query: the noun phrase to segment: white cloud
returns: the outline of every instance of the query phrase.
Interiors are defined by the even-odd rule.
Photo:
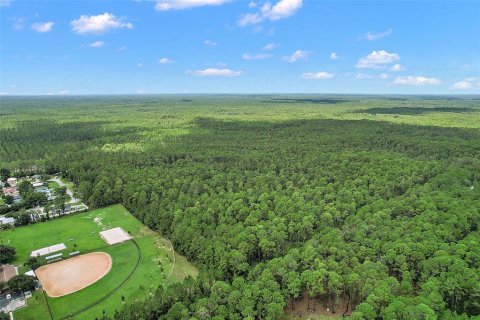
[[[466,81],[461,81],[454,83],[453,88],[456,89],[465,90],[470,89],[472,88],[472,84],[470,82]]]
[[[141,67],[139,68],[143,67],[143,63],[137,63],[137,67]]]
[[[286,56],[283,57],[283,60],[287,62],[292,63],[296,62],[300,60],[305,60],[308,58],[309,52],[310,51],[302,50],[296,50],[292,55]]]
[[[412,85],[416,86],[427,85],[435,85],[440,84],[440,80],[436,78],[430,78],[422,76],[407,76],[403,77],[398,77],[394,80],[393,84],[402,85]]]
[[[70,94],[70,91],[68,90],[62,90],[58,92],[58,95],[66,95]]]
[[[391,28],[381,33],[373,33],[369,32],[364,35],[363,38],[364,39],[370,41],[372,41],[380,39],[388,36],[392,34],[393,30]]]
[[[405,70],[404,66],[400,64],[395,64],[389,68],[391,69],[389,70],[393,71],[398,72],[396,71],[401,71]]]
[[[223,69],[211,68],[207,68],[203,70],[199,70],[191,72],[193,75],[205,77],[208,76],[229,77],[237,77],[243,74],[243,71],[234,71],[227,68]]]
[[[356,76],[356,79],[360,80],[364,80],[381,79],[388,79],[388,77],[389,77],[387,73],[383,73],[376,75],[360,73],[359,72]]]
[[[168,64],[173,62],[174,61],[168,58],[165,57],[160,59],[157,61],[161,64]]]
[[[209,40],[204,40],[203,43],[208,46],[215,46],[219,43]]]
[[[43,23],[36,23],[32,24],[31,28],[35,31],[40,32],[38,33],[43,33],[51,31],[54,25],[54,22],[45,22]]]
[[[383,49],[379,51],[374,51],[366,56],[367,57],[360,58],[356,65],[357,69],[358,68],[381,69],[394,62],[400,60],[399,54],[393,53],[389,53]]]
[[[333,52],[330,54],[330,59],[335,60],[339,59],[338,58],[338,57],[337,53]]]
[[[267,59],[271,57],[271,55],[270,54],[262,53],[254,54],[244,53],[242,56],[243,59],[246,60],[256,60]]]
[[[249,8],[253,8],[257,7],[258,3],[252,1],[252,3],[251,1],[248,5]]]
[[[127,50],[127,46],[123,46],[119,48],[118,51],[123,51]]]
[[[468,78],[467,78],[462,81],[457,82],[453,84],[452,89],[467,90],[472,88],[474,84],[472,83],[478,80],[477,79],[476,77],[470,77]],[[480,86],[480,83],[477,84]]]
[[[0,96],[5,95],[9,95],[9,92],[4,91],[0,91]]]
[[[160,11],[177,10],[181,10],[193,8],[197,7],[208,6],[221,5],[231,0],[162,0],[157,2],[155,8],[156,10]]]
[[[262,15],[258,13],[247,13],[249,14],[244,14],[238,21],[238,25],[244,27],[242,26],[247,26],[247,25],[259,23],[264,20],[264,16],[263,18]]]
[[[137,91],[136,89],[136,94],[145,94],[146,92],[146,91],[142,89],[138,89]]]
[[[96,34],[101,34],[111,30],[118,29],[131,29],[134,27],[132,23],[126,22],[124,18],[118,18],[114,15],[106,12],[106,13],[93,16],[81,15],[78,19],[71,21],[72,30],[79,34],[85,34],[89,33]]]
[[[242,15],[238,21],[238,25],[243,27],[248,25],[253,24],[259,23],[265,20],[275,21],[281,19],[289,17],[295,14],[302,6],[303,0],[279,0],[273,5],[269,2],[267,2],[261,7],[259,12],[255,13],[249,13]]]
[[[0,0],[0,7],[6,7],[10,5],[11,4],[11,0]]]
[[[94,48],[99,48],[104,46],[106,44],[102,41],[96,41],[88,45],[91,47]]]
[[[318,72],[314,73],[308,72],[310,73],[303,73],[301,77],[304,79],[329,79],[334,77],[334,74],[326,72]]]
[[[277,46],[277,44],[273,43],[269,43],[267,44],[261,48],[264,50],[269,51],[274,50]]]

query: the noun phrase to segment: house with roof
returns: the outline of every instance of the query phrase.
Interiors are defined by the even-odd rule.
[[[7,195],[14,196],[19,195],[19,191],[14,187],[8,187],[3,189],[4,194]]]
[[[11,187],[16,187],[17,183],[17,178],[15,178],[11,177],[13,178],[9,178],[8,177],[7,182]]]
[[[0,266],[0,283],[8,282],[10,279],[17,275],[17,270],[14,265],[5,264]]]

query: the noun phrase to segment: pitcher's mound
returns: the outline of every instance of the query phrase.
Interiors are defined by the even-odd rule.
[[[104,252],[94,252],[75,257],[65,260],[40,267],[35,271],[36,275],[41,283],[43,288],[50,297],[60,297],[80,290],[94,283],[102,278],[110,271],[112,264],[112,260],[110,255]]]

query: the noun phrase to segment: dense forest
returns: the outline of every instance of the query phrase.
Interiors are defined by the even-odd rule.
[[[93,208],[121,202],[141,221],[170,239],[177,249],[201,269],[200,275],[169,287],[161,287],[147,301],[130,303],[110,317],[121,319],[282,319],[298,299],[307,299],[310,308],[323,304],[340,316],[347,310],[350,319],[429,319],[480,319],[480,98],[476,97],[354,96],[181,96],[36,98],[2,97],[0,111],[0,166],[22,175],[30,172],[61,173],[74,182],[79,194]]]

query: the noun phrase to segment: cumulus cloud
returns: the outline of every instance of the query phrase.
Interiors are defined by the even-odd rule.
[[[54,22],[45,22],[43,23],[36,23],[32,24],[31,28],[35,31],[40,32],[38,33],[43,33],[51,31],[54,25]]]
[[[470,77],[463,80],[464,81],[459,81],[453,84],[452,89],[466,90],[470,89],[474,86],[474,82],[478,81],[476,77]],[[480,86],[480,83],[477,84]]]
[[[161,64],[168,64],[173,62],[174,61],[168,58],[165,57],[160,59],[157,61]]]
[[[99,48],[104,46],[106,44],[102,41],[96,41],[92,43],[89,46],[93,48]]]
[[[260,53],[254,54],[244,53],[242,56],[243,59],[246,60],[256,60],[267,59],[271,57],[271,55],[269,54],[264,53]]]
[[[360,80],[364,80],[381,79],[388,79],[388,77],[389,77],[387,73],[383,73],[374,75],[370,74],[359,73],[356,75],[356,79]]]
[[[393,71],[398,72],[396,71],[401,71],[405,70],[404,66],[400,64],[395,64],[389,68],[391,69],[389,70]]]
[[[338,57],[337,53],[333,52],[330,54],[330,59],[335,60],[339,59],[338,58]]]
[[[392,34],[393,30],[391,28],[387,30],[386,31],[378,33],[374,33],[368,32],[363,36],[363,39],[370,41],[372,41],[380,39],[388,36]]]
[[[301,77],[304,79],[329,79],[334,77],[334,74],[326,72],[319,72],[313,73],[309,72],[307,73],[303,73]]]
[[[255,24],[259,23],[265,20],[275,21],[281,19],[289,17],[295,14],[302,6],[303,0],[279,0],[273,5],[269,2],[267,2],[261,7],[259,12],[255,13],[249,13],[242,15],[238,21],[238,25],[243,27],[248,25]]]
[[[230,69],[226,68],[225,69],[209,68],[205,68],[207,69],[199,70],[191,72],[193,75],[205,77],[209,76],[226,77],[237,77],[243,74],[243,71],[234,71]]]
[[[219,43],[209,40],[204,40],[203,43],[208,46],[215,46]]]
[[[70,91],[68,90],[62,90],[58,92],[58,95],[66,95],[70,94]]]
[[[134,27],[132,23],[125,21],[125,18],[118,18],[114,15],[107,12],[103,14],[89,16],[87,15],[82,15],[77,19],[71,21],[72,30],[79,34],[86,34],[90,33],[95,34],[100,34],[116,29],[131,29]]]
[[[309,52],[310,51],[302,50],[296,50],[292,55],[286,56],[283,57],[283,60],[287,62],[292,63],[296,62],[300,60],[305,60],[308,58]]]
[[[470,89],[472,88],[472,84],[470,82],[466,81],[461,81],[454,83],[453,88],[456,89],[465,90]]]
[[[214,6],[223,4],[231,0],[161,0],[156,3],[155,9],[159,11],[178,10],[183,10],[197,7],[208,6]]]
[[[262,47],[263,50],[268,51],[274,50],[277,46],[275,43],[269,43]]]
[[[421,76],[407,76],[403,77],[397,77],[393,82],[393,84],[400,85],[410,85],[414,86],[431,85],[435,85],[440,84],[440,80],[436,78],[432,78]]]
[[[366,56],[359,59],[356,65],[357,68],[382,69],[385,68],[390,64],[401,59],[397,53],[389,53],[384,50],[374,51]]]
[[[253,2],[249,2],[248,6],[249,8],[253,8],[257,7],[258,3],[251,1]]]

